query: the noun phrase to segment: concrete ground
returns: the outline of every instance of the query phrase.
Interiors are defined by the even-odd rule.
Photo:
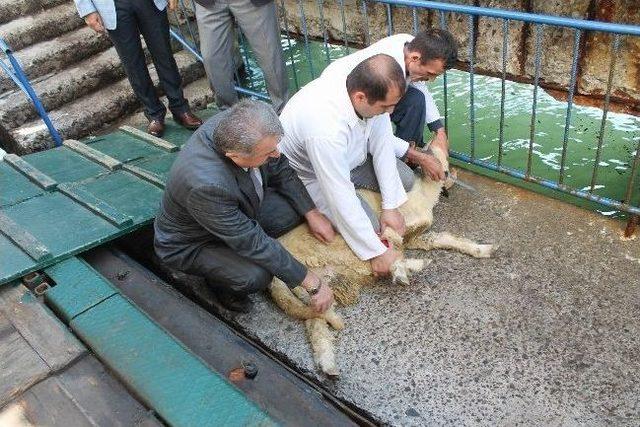
[[[475,259],[456,253],[438,250],[424,255],[434,262],[407,287],[382,283],[364,290],[358,305],[340,308],[348,327],[336,337],[336,352],[341,375],[335,382],[323,376],[314,366],[302,323],[287,318],[263,295],[257,296],[253,313],[232,318],[252,336],[325,385],[339,397],[361,408],[385,425],[640,425],[640,240],[622,241],[619,234],[622,224],[582,209],[463,171],[459,177],[479,190],[475,193],[457,186],[436,208],[434,229],[501,245],[494,259]]]

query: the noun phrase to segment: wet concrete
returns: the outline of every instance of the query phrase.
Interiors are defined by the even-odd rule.
[[[478,190],[477,194],[457,186],[436,208],[435,229],[501,245],[495,259],[481,260],[446,251],[436,251],[423,255],[434,261],[406,287],[384,283],[365,289],[358,305],[340,308],[348,327],[337,336],[336,350],[341,376],[335,382],[319,374],[313,363],[302,323],[286,318],[264,295],[257,296],[253,313],[232,317],[245,331],[324,384],[339,397],[359,407],[385,425],[639,425],[640,421],[640,240],[622,241],[619,234],[623,224],[570,205],[462,171],[459,176]]]

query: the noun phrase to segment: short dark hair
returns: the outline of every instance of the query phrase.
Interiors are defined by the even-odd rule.
[[[357,91],[363,92],[366,96],[369,104],[385,100],[388,92],[391,86],[397,87],[402,95],[406,89],[406,77],[401,67],[393,57],[385,54],[377,54],[362,61],[351,71],[347,77],[346,84],[348,93],[351,94]]]
[[[407,47],[410,52],[418,52],[421,56],[421,63],[424,64],[429,61],[436,59],[444,60],[445,69],[449,69],[454,66],[458,59],[458,44],[452,34],[446,30],[438,29],[428,29],[418,33],[412,41],[407,44]]]

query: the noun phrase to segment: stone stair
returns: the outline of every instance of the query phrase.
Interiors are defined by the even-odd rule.
[[[78,17],[73,0],[1,0],[0,5],[0,35],[13,50],[58,132],[65,138],[79,139],[98,132],[115,122],[120,122],[140,108],[126,77],[116,52],[107,36],[95,33]],[[53,142],[43,122],[26,96],[4,72],[0,70],[0,148],[19,154],[23,154],[53,147]],[[212,100],[212,94],[207,85],[202,65],[189,52],[181,50],[174,53],[185,86],[185,96],[198,106],[203,107]],[[154,66],[150,64],[149,69],[154,82],[158,87],[158,79]],[[147,63],[151,62],[145,49]]]

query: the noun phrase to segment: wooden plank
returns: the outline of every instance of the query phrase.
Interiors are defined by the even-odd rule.
[[[132,224],[133,220],[131,217],[121,212],[109,204],[105,202],[79,186],[73,186],[69,184],[59,184],[58,190],[101,217],[106,219],[115,225],[121,228]]]
[[[34,260],[38,262],[44,261],[52,257],[52,255],[47,247],[27,231],[16,223],[2,212],[0,212],[0,232],[11,240]]]
[[[44,151],[38,152],[23,156],[23,159],[58,182],[74,182],[81,181],[110,172],[108,168],[76,152],[65,146],[61,146]]]
[[[162,189],[166,188],[165,187],[165,181],[158,175],[152,172],[143,169],[137,166],[129,164],[125,164],[122,169],[124,169],[140,178],[157,186]]]
[[[84,347],[66,327],[41,303],[21,284],[7,285],[0,289],[0,310],[43,361],[54,371],[64,367],[80,356],[86,351]]]
[[[35,426],[66,427],[93,427],[97,425],[83,412],[56,377],[50,377],[32,387],[9,405],[9,410],[14,413],[14,417],[26,424]]]
[[[142,404],[138,402],[112,374],[92,355],[87,355],[57,376],[60,382],[75,402],[94,422],[97,426],[110,426],[115,425],[126,426],[143,425],[160,427],[162,425]]]
[[[0,206],[10,205],[35,196],[42,194],[44,190],[39,185],[35,184],[20,172],[19,172],[7,163],[0,162]]]
[[[7,318],[0,311],[0,407],[4,406],[10,400],[35,383],[46,377],[49,373],[50,369],[19,333]],[[1,421],[0,425],[5,425]]]
[[[14,154],[8,154],[4,157],[4,161],[9,164],[33,182],[42,188],[48,191],[55,189],[57,182],[30,164],[20,157]]]
[[[122,163],[118,160],[111,157],[92,148],[87,145],[75,140],[69,139],[63,142],[64,146],[101,165],[106,167],[110,170],[115,170],[122,167]]]
[[[169,152],[173,152],[177,151],[181,148],[163,139],[156,137],[138,129],[130,126],[125,125],[120,127],[120,130],[139,139],[149,143],[162,149]]]

